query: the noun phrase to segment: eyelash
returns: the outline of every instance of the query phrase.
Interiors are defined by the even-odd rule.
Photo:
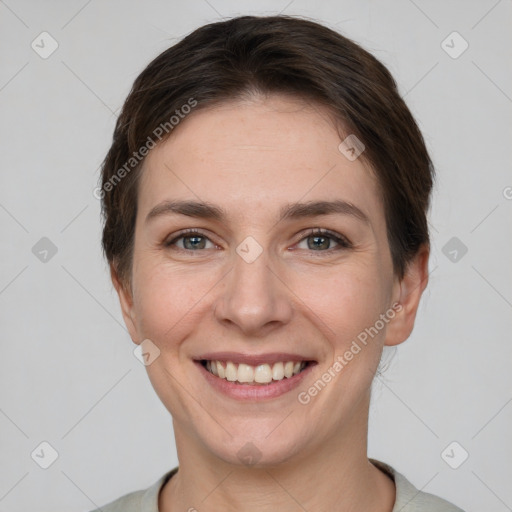
[[[320,236],[332,239],[340,246],[338,247],[325,250],[311,250],[311,252],[320,253],[331,253],[338,250],[349,249],[353,247],[352,243],[345,237],[329,230],[321,228],[313,228],[304,234],[300,240],[296,243],[299,243],[308,238],[314,236]],[[167,248],[171,248],[179,239],[191,237],[197,235],[210,241],[209,237],[200,231],[195,229],[188,229],[180,232],[170,241],[164,242],[164,246]],[[175,247],[175,250],[189,253],[200,252],[203,250],[198,250],[184,249]]]

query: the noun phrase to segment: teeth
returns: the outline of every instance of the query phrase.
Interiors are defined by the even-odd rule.
[[[243,363],[237,364],[230,361],[226,363],[218,361],[207,361],[206,366],[207,370],[214,375],[231,382],[235,382],[251,384],[252,383],[265,384],[291,377],[301,372],[306,366],[306,362],[295,362],[291,361],[283,362],[278,362],[272,365],[266,364],[262,364],[254,367]]]
[[[237,380],[242,383],[247,383],[254,382],[254,374],[255,372],[253,367],[246,364],[245,364],[240,363],[238,367],[238,375]]]
[[[228,381],[232,381],[233,382],[237,380],[238,375],[238,371],[236,366],[231,362],[227,362],[226,366],[225,377]]]
[[[272,379],[275,380],[282,380],[284,377],[284,365],[282,362],[278,362],[273,365],[272,370]]]
[[[272,381],[273,375],[271,367],[267,364],[263,364],[256,367],[254,374],[254,381],[258,383],[268,383]]]

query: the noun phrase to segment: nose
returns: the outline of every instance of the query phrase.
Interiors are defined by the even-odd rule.
[[[249,263],[237,254],[234,255],[234,264],[232,269],[225,277],[223,286],[214,306],[215,316],[220,323],[237,329],[246,336],[262,337],[290,321],[293,311],[293,306],[290,295],[291,293],[275,270],[270,268],[266,250],[254,261]]]

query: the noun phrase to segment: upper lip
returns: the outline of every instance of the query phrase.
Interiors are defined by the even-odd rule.
[[[259,354],[253,354],[233,352],[214,352],[202,354],[201,356],[193,359],[199,361],[204,360],[211,361],[215,361],[239,363],[247,364],[253,366],[257,366],[263,364],[267,364],[271,365],[278,362],[286,362],[291,361],[295,362],[310,361],[310,362],[314,361],[312,358],[296,354],[282,352]]]

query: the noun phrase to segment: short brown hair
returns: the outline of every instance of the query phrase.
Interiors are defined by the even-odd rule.
[[[164,140],[172,133],[171,118],[181,113],[184,106],[194,101],[197,109],[244,96],[248,92],[292,94],[326,106],[348,131],[364,143],[366,151],[360,156],[368,162],[378,178],[384,203],[388,239],[395,274],[402,278],[407,264],[423,245],[429,245],[427,216],[434,174],[434,170],[421,133],[411,113],[398,93],[395,81],[385,66],[356,43],[334,31],[315,22],[291,16],[243,16],[200,27],[155,58],[136,79],[118,117],[111,146],[102,165],[101,188],[102,210],[104,224],[102,242],[104,255],[114,267],[122,283],[131,287],[131,279],[138,184],[141,167],[141,148],[148,147],[158,126],[167,126],[166,134],[158,140]]]

